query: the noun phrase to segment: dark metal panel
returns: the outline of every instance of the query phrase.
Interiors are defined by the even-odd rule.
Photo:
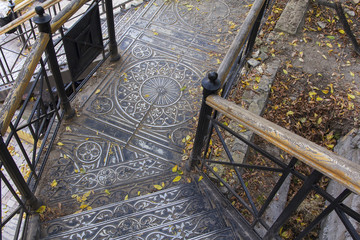
[[[74,82],[80,76],[93,61],[102,51],[103,45],[100,21],[98,5],[94,4],[84,15],[65,35],[63,41],[68,64],[72,79]]]

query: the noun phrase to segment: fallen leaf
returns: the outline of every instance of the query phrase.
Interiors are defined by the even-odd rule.
[[[105,189],[104,192],[109,195],[111,194],[109,190]]]
[[[63,146],[65,145],[61,142],[58,142],[57,145],[59,146]]]
[[[124,200],[128,200],[129,196],[127,194],[124,199]]]
[[[172,172],[176,172],[178,168],[178,165],[176,165],[172,168]]]
[[[56,187],[58,183],[56,183],[58,182],[54,179],[51,184],[51,187]]]
[[[154,187],[158,190],[162,190],[162,186],[158,185],[154,185]]]
[[[173,180],[173,182],[179,182],[177,181],[181,180],[181,176],[176,176]]]
[[[101,93],[99,92],[102,90],[98,89],[95,91],[95,94]]]
[[[203,178],[203,176],[200,176],[198,180],[199,183]]]
[[[45,212],[46,208],[46,206],[44,205],[40,206],[36,211],[38,213],[43,214]]]

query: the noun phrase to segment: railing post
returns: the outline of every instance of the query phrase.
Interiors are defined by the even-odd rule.
[[[41,202],[38,200],[30,189],[22,175],[19,169],[7,148],[6,145],[3,140],[3,137],[0,132],[0,159],[4,166],[7,172],[15,185],[17,189],[25,200],[25,204],[31,208],[31,210],[35,211],[41,206]]]
[[[23,31],[21,27],[21,26],[20,24],[17,28],[20,36],[19,36],[21,41],[25,46],[26,49],[28,47],[26,43],[25,37],[23,35]],[[8,6],[11,10],[11,13],[15,20],[17,18],[17,14],[18,13],[14,12],[15,2],[14,4],[12,0],[9,0]]]
[[[193,148],[190,159],[188,161],[186,167],[188,171],[192,170],[199,160],[199,155],[200,157],[203,144],[209,129],[210,119],[212,112],[212,108],[206,104],[206,99],[209,95],[214,94],[220,89],[221,83],[216,72],[211,72],[202,80],[203,94],[202,103],[200,111],[198,124],[195,137]]]
[[[48,14],[44,14],[45,12],[42,6],[38,6],[34,8],[38,15],[33,18],[34,22],[38,25],[39,32],[48,33],[50,37],[49,41],[46,47],[46,52],[48,56],[49,65],[54,78],[57,89],[58,94],[61,101],[61,106],[65,113],[67,119],[69,119],[75,115],[75,111],[71,108],[70,102],[67,96],[61,74],[56,55],[52,38],[50,22],[52,18]]]
[[[113,61],[118,61],[120,58],[120,56],[118,52],[117,44],[116,40],[114,23],[113,8],[112,0],[105,0],[106,12],[107,20],[107,24],[109,40],[109,45],[111,56],[110,61],[115,62]]]

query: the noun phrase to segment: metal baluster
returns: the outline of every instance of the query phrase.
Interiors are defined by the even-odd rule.
[[[206,99],[209,95],[214,94],[220,89],[221,83],[216,72],[210,72],[207,77],[202,80],[203,94],[202,103],[200,111],[199,119],[195,137],[193,150],[190,158],[187,164],[186,169],[189,171],[198,163],[202,148],[204,144],[204,139],[205,139],[209,129],[210,119],[212,111],[212,108],[205,103]]]
[[[117,44],[116,40],[114,23],[113,8],[112,0],[105,0],[106,12],[107,19],[107,23],[109,39],[110,43],[109,42],[109,47],[111,55],[110,61],[112,61],[112,62],[120,60],[120,56],[118,52]]]
[[[46,52],[48,56],[49,65],[54,78],[57,89],[58,94],[61,101],[61,108],[65,111],[66,119],[70,119],[75,115],[75,111],[71,108],[70,102],[66,94],[65,88],[58,63],[55,51],[51,33],[51,27],[50,25],[51,17],[45,13],[44,9],[40,6],[36,6],[35,11],[39,15],[33,18],[34,21],[38,26],[40,32],[47,33],[50,35],[50,39],[48,43],[46,48]]]

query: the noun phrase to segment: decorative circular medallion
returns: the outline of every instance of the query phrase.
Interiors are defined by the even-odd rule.
[[[178,82],[172,79],[167,77],[163,77],[159,76],[160,77],[154,77],[147,80],[142,84],[141,89],[141,94],[145,101],[156,106],[166,106],[172,104],[178,100],[181,96],[181,88]]]
[[[112,185],[116,180],[116,174],[114,170],[109,168],[105,168],[105,169],[100,170],[97,175],[98,180],[101,185],[105,186]]]
[[[113,105],[113,103],[111,99],[104,97],[98,97],[98,98],[94,100],[91,104],[91,108],[93,112],[100,114],[103,114],[108,112],[112,109]]]
[[[132,52],[133,56],[139,59],[144,59],[149,58],[152,54],[152,49],[146,45],[138,44],[133,48]]]
[[[186,142],[182,140],[188,135],[192,132],[191,131],[189,128],[185,128],[181,127],[176,129],[172,132],[171,141],[172,139],[173,143],[179,146],[185,146],[186,144]]]
[[[90,163],[95,161],[99,159],[101,155],[102,151],[101,146],[97,143],[92,141],[88,141],[79,145],[77,150],[76,154],[79,160],[85,163]]]
[[[159,21],[165,24],[170,25],[175,23],[177,19],[176,20],[176,15],[172,12],[168,11],[163,12],[159,17],[158,20]]]
[[[179,0],[176,5],[176,11],[179,17],[184,23],[197,30],[202,32],[211,33],[225,33],[229,31],[224,26],[228,26],[227,18],[230,13],[230,7],[222,0],[212,0],[202,1],[194,0],[190,0],[185,2]]]
[[[195,70],[186,65],[177,63],[176,61],[159,59],[147,60],[135,64],[124,71],[115,87],[117,106],[125,116],[136,122],[142,122],[143,125],[154,127],[166,127],[178,125],[190,119],[197,114],[197,109],[194,108],[201,95],[196,93],[200,85],[200,74]]]

